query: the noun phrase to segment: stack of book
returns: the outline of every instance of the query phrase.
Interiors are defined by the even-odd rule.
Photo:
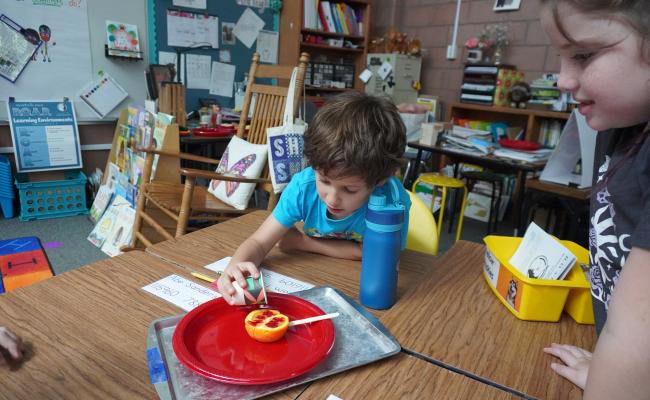
[[[530,86],[531,88],[531,98],[528,103],[531,105],[538,105],[538,106],[551,109],[555,103],[561,99],[561,93],[557,85],[557,79],[553,79],[553,74],[547,74],[547,77],[533,80]]]

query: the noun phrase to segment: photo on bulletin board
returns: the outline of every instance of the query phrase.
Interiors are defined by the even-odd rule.
[[[173,81],[174,75],[171,67],[168,65],[150,64],[150,74],[152,86],[152,92],[153,98],[158,98],[162,82],[169,81]]]
[[[521,0],[496,0],[493,10],[496,11],[508,11],[517,10],[520,8]]]
[[[236,43],[236,38],[234,34],[234,29],[235,25],[234,23],[226,22],[222,22],[221,34],[222,40],[222,44],[227,45],[235,45]]]

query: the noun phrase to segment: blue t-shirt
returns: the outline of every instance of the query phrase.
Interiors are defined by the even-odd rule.
[[[343,219],[332,219],[328,217],[326,205],[319,198],[316,187],[316,176],[313,168],[309,167],[293,176],[290,182],[285,188],[279,201],[272,214],[279,223],[288,228],[300,221],[304,221],[304,231],[307,236],[362,241],[366,226],[365,219],[367,204]],[[402,249],[406,243],[406,233],[408,229],[408,211],[410,207],[410,199],[403,186],[395,177],[391,177],[398,185],[402,204],[406,206],[405,220],[402,230]],[[387,182],[383,187],[390,193],[390,186]]]

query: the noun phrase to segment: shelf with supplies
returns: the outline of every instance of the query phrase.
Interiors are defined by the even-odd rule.
[[[571,114],[569,113],[530,109],[515,108],[472,104],[456,102],[449,105],[447,112],[447,119],[451,120],[455,118],[463,118],[475,120],[481,120],[493,122],[504,122],[510,127],[520,127],[525,130],[524,140],[538,141],[540,137],[540,133],[543,123],[547,121],[552,123],[558,120],[562,127]]]
[[[284,0],[280,18],[280,36],[283,44],[279,50],[279,64],[295,64],[302,52],[308,52],[311,57],[310,68],[315,72],[317,64],[332,65],[337,71],[330,77],[315,76],[312,83],[306,78],[307,91],[315,95],[327,96],[350,89],[362,91],[366,85],[357,77],[366,66],[367,50],[369,41],[371,0],[332,0],[328,1],[306,0]]]

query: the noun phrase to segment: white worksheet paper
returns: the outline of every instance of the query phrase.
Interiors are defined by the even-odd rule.
[[[188,54],[186,58],[187,85],[188,89],[210,89],[211,71],[211,57],[202,55]]]
[[[237,22],[233,31],[235,35],[247,48],[251,48],[251,47],[257,38],[260,31],[266,23],[253,11],[249,8],[246,8]]]
[[[190,311],[199,305],[216,298],[221,297],[219,293],[207,288],[202,285],[177,275],[173,274],[143,287],[142,289],[159,297],[181,308],[186,311]]]
[[[540,279],[556,279],[560,280],[564,278],[576,261],[576,256],[569,250],[533,222],[530,223],[520,244],[509,261],[512,266],[528,277]]]
[[[173,0],[172,3],[174,6],[181,7],[200,9],[201,9],[205,10],[207,5],[207,0]]]
[[[264,63],[277,64],[278,62],[278,46],[279,36],[278,32],[276,32],[261,30],[257,38],[257,51],[260,55],[260,61]]]
[[[212,62],[212,70],[209,94],[232,98],[233,92],[235,73],[235,65],[218,62]]]
[[[315,285],[298,280],[276,272],[271,271],[261,266],[260,271],[262,273],[266,289],[271,292],[282,293],[286,294],[313,288]],[[221,273],[224,271],[231,259],[231,257],[226,257],[207,265],[204,267],[213,271]]]

